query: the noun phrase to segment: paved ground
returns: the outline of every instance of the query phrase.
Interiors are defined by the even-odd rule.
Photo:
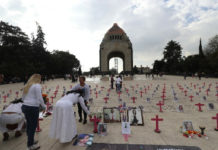
[[[140,105],[144,106],[143,112],[144,126],[131,126],[131,136],[126,143],[121,133],[121,123],[114,123],[108,124],[108,135],[103,137],[95,135],[94,142],[99,143],[107,143],[116,144],[120,143],[127,144],[139,144],[170,145],[197,146],[204,150],[217,150],[218,145],[217,141],[218,137],[218,132],[213,131],[216,126],[216,121],[211,119],[212,116],[215,116],[218,111],[218,101],[216,96],[216,86],[218,86],[218,79],[203,79],[199,81],[198,79],[188,78],[185,81],[182,77],[166,76],[162,78],[155,78],[155,80],[145,78],[145,76],[136,76],[134,80],[130,81],[124,81],[123,93],[121,95],[121,99],[126,102],[128,106],[133,106],[137,107]],[[115,91],[111,91],[108,104],[105,104],[103,98],[108,94],[107,90],[109,87],[109,81],[101,81],[97,78],[88,79],[87,83],[91,85],[92,89],[91,97],[94,99],[94,103],[90,105],[91,112],[102,112],[104,106],[109,107],[117,107],[120,103],[118,100],[118,96]],[[39,123],[43,131],[36,134],[35,138],[39,141],[42,150],[56,150],[85,149],[84,147],[72,146],[72,143],[62,144],[55,140],[48,137],[49,128],[52,116],[49,116]],[[180,127],[185,120],[191,120],[195,129],[199,131],[199,126],[206,126],[206,132],[208,139],[196,137],[196,136],[192,139],[183,137],[183,136],[180,132]],[[0,92],[1,96],[0,105],[0,110],[2,110],[3,106],[16,97],[15,91],[19,91],[19,98],[22,92],[19,90],[23,88],[23,84],[9,84],[7,85],[0,85]],[[24,134],[18,138],[14,138],[14,133],[10,132],[10,141],[4,142],[0,141],[0,150],[22,150],[26,148],[26,135]],[[54,103],[61,97],[64,85],[68,91],[72,84],[68,79],[67,81],[60,79],[56,80],[47,82],[43,85],[45,94],[50,89],[49,97],[53,95],[53,92],[59,84],[59,88],[57,96],[54,100]],[[92,133],[93,127],[93,123],[89,122],[85,126],[77,122],[78,129],[78,133]],[[155,105],[161,99],[162,91],[165,83],[166,89],[166,97],[165,104],[163,108],[163,113],[159,113],[159,107]],[[160,123],[160,128],[162,132],[158,134],[154,132],[155,122],[150,119],[158,115],[165,120]],[[200,102],[206,105],[202,106],[203,112],[198,112],[197,107],[193,105]],[[2,96],[10,92],[10,88],[12,90],[12,94],[7,99],[5,104]],[[210,102],[215,104],[215,110],[208,110],[207,105]],[[177,112],[176,109],[180,103],[184,108],[184,113]],[[147,93],[143,93],[143,97],[141,98],[139,93],[140,89],[148,88]],[[100,91],[102,86],[104,88],[98,96],[98,98],[95,97],[94,90]],[[179,89],[178,85],[179,85],[188,91],[187,96]],[[179,101],[175,101],[173,96],[172,87],[173,87]],[[130,98],[130,97],[135,96],[137,97],[135,105]],[[206,93],[206,89],[210,86],[209,96]],[[129,89],[129,95],[125,92],[124,87]],[[190,95],[194,96],[192,103],[189,99]],[[150,102],[145,101],[147,98],[151,98]],[[75,111],[77,112],[77,107],[74,107]],[[195,95],[197,91],[200,95]],[[206,100],[202,100],[205,95]],[[157,87],[160,88],[154,92]],[[201,86],[201,92],[198,91]],[[130,87],[134,86],[134,90]],[[2,139],[2,135],[0,135],[0,139]]]

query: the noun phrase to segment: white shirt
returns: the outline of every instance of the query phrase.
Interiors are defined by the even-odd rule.
[[[86,84],[83,86],[82,86],[79,84],[75,85],[71,90],[73,90],[84,89],[85,91],[85,96],[83,97],[85,101],[89,100],[90,92],[89,86]]]
[[[11,104],[4,110],[2,111],[5,112],[13,112],[21,114],[22,112],[21,108],[22,104],[23,103],[17,103],[15,104]]]
[[[33,84],[29,89],[28,93],[25,95],[23,95],[23,99],[22,97],[24,103],[22,104],[29,106],[39,107],[41,105],[42,107],[46,107],[46,104],[45,106],[44,101],[42,97],[41,86],[40,84]]]
[[[116,80],[116,84],[120,84],[122,81],[119,76]]]

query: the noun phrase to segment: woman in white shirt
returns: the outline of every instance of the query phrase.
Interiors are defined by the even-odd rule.
[[[24,113],[26,120],[27,128],[26,130],[28,139],[27,142],[27,150],[36,150],[40,148],[40,146],[37,146],[35,142],[34,144],[34,135],[36,130],[39,114],[39,106],[41,105],[44,110],[46,108],[46,104],[45,106],[42,96],[41,89],[40,81],[41,83],[41,75],[37,74],[33,74],[28,81],[25,86],[23,92],[23,99],[22,112]]]

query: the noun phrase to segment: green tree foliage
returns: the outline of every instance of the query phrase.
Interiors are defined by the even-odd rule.
[[[217,35],[213,37],[209,40],[209,41],[206,47],[205,48],[206,56],[206,60],[208,65],[206,67],[207,71],[211,74],[216,74],[214,75],[218,76],[218,35]]]
[[[172,40],[168,42],[167,45],[164,50],[163,55],[164,56],[163,59],[166,64],[165,69],[165,71],[171,73],[179,71],[179,64],[182,60],[182,48],[178,42]]]
[[[164,60],[155,60],[154,64],[153,65],[153,73],[157,74],[161,72],[162,72],[166,71],[164,70],[165,64]]]
[[[10,25],[6,22],[0,21],[0,74],[4,74],[5,78],[20,77],[22,80],[26,75],[30,75],[34,73],[39,73],[44,75],[48,75],[55,74],[62,75],[66,73],[71,73],[73,68],[79,68],[80,64],[79,60],[73,55],[68,52],[60,51],[56,50],[52,53],[46,50],[44,46],[46,43],[43,31],[40,25],[37,23],[37,32],[36,39],[33,34],[31,42],[29,38],[19,27]]]

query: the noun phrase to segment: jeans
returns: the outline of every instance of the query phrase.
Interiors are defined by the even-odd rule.
[[[38,121],[39,113],[39,107],[35,107],[31,106],[22,105],[22,112],[24,113],[26,120],[26,131],[28,139],[27,142],[27,147],[29,147],[33,145],[34,141],[34,137]]]
[[[82,108],[80,104],[81,103],[77,103],[78,107],[78,113],[81,120],[82,118],[82,110],[84,115],[84,120],[87,120],[87,114],[86,113]],[[88,103],[86,100],[85,100],[84,101],[86,108]]]
[[[116,91],[119,92],[120,92],[121,88],[121,85],[120,84],[116,84]]]

